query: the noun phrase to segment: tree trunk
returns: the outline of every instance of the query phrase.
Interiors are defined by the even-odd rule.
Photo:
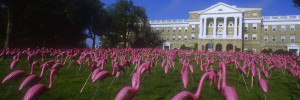
[[[4,48],[8,48],[9,46],[9,40],[11,32],[12,24],[11,17],[10,13],[11,14],[9,9],[7,7],[7,13],[8,17],[7,22],[7,26],[6,35],[4,43]]]
[[[96,35],[94,33],[93,36],[94,34],[93,39],[93,44],[92,48],[95,49],[95,45]]]

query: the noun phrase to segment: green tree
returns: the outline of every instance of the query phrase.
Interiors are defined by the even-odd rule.
[[[123,47],[126,47],[127,42],[128,43],[130,44],[132,39],[130,37],[130,32],[134,32],[135,36],[135,40],[137,40],[140,36],[139,34],[143,33],[143,28],[145,24],[146,22],[147,24],[147,17],[144,8],[139,6],[135,6],[132,1],[133,0],[118,0],[116,3],[111,5],[107,7],[107,11],[111,17],[112,18],[111,23],[110,32],[107,32],[107,34],[111,34],[112,33],[117,34],[119,35],[118,39],[120,39],[119,43],[123,43]]]

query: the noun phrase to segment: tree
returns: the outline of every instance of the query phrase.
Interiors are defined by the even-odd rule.
[[[9,17],[5,19],[5,22],[8,22],[5,37],[10,37],[5,40],[6,46],[13,47],[52,47],[56,48],[75,47],[82,47],[85,45],[85,41],[88,36],[89,35],[85,34],[86,30],[89,29],[94,33],[100,33],[103,27],[95,28],[93,27],[102,26],[97,24],[103,24],[99,20],[103,14],[100,12],[103,8],[103,4],[97,0],[32,0],[28,1],[20,0],[1,0],[1,3],[5,5],[5,8],[8,8],[9,11],[4,12],[0,12],[0,14],[3,13]],[[13,39],[15,41],[9,41]],[[91,25],[95,24],[97,25]]]
[[[1,7],[2,9],[2,6],[6,8],[7,12],[6,10],[7,14],[7,25],[5,37],[4,44],[4,48],[8,48],[9,46],[10,38],[12,31],[13,24],[13,20],[17,13],[19,11],[27,4],[26,1],[20,0],[2,0],[0,1]]]
[[[109,25],[107,21],[108,18],[106,10],[102,7],[105,5],[98,0],[85,0],[83,1],[87,2],[87,7],[89,7],[89,11],[88,9],[90,16],[89,25],[88,24],[87,30],[88,38],[91,38],[93,40],[93,44],[92,48],[95,48],[95,45],[96,37],[99,36],[103,35],[104,32],[106,32]],[[91,5],[93,6],[88,6]]]
[[[119,44],[122,44],[122,47],[126,47],[126,44],[130,44],[132,43],[132,39],[131,39],[129,34],[132,32],[135,34],[134,40],[136,40],[139,38],[140,34],[144,32],[143,27],[146,27],[144,26],[147,22],[147,17],[144,8],[139,6],[135,6],[132,1],[133,0],[118,0],[116,3],[111,5],[107,7],[107,11],[111,17],[112,18],[111,22],[111,26],[109,30],[111,30],[105,35],[113,33],[115,34],[119,34],[119,36],[118,38],[120,39]]]
[[[300,0],[293,0],[294,6],[296,7],[300,7]]]

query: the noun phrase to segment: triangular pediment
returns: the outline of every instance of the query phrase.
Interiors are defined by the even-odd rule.
[[[222,13],[238,13],[243,12],[234,6],[231,6],[227,4],[221,2],[219,3],[214,5],[202,11],[201,10],[201,14],[207,14]]]

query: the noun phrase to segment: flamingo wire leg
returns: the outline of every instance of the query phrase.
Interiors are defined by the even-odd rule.
[[[109,90],[111,86],[116,79],[118,79],[116,76],[110,84],[108,88]]]
[[[4,100],[5,100],[6,97],[9,93],[11,89],[12,85],[14,82],[10,85],[8,92],[7,90],[7,92],[4,97]]]
[[[83,86],[80,92],[81,94],[86,84],[92,73],[93,72],[91,72]]]
[[[132,75],[137,66],[137,63],[135,67],[132,71],[130,77],[132,77]]]
[[[69,62],[67,69],[68,70],[70,66],[70,65],[72,62],[72,60],[70,61]]]
[[[98,82],[98,84],[97,88],[93,96],[92,100],[94,100],[94,98],[97,92],[100,85],[99,84],[101,82]]]
[[[245,86],[249,94],[249,89],[248,88],[245,80],[243,75],[241,75],[244,81]]]

